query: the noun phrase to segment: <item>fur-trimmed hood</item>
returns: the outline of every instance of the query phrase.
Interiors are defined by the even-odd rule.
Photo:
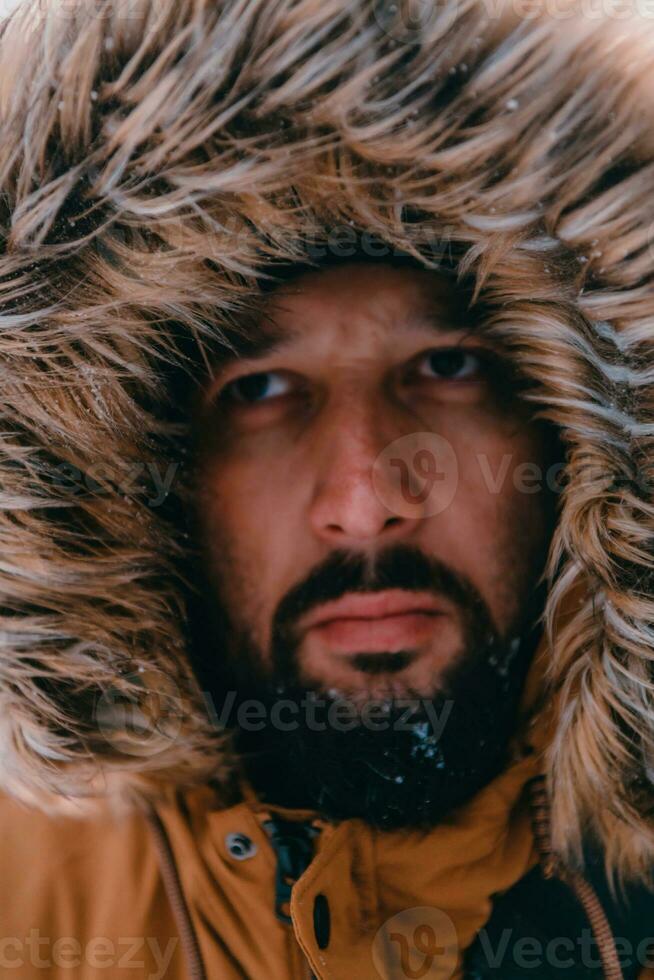
[[[197,379],[224,336],[257,302],[261,273],[274,262],[302,259],[309,244],[336,226],[368,230],[395,247],[432,260],[434,239],[447,244],[485,311],[483,328],[501,339],[518,362],[544,417],[559,426],[566,453],[565,489],[551,553],[546,623],[552,651],[548,678],[561,715],[547,761],[555,847],[574,863],[583,831],[598,832],[612,868],[629,876],[654,867],[654,571],[654,125],[652,19],[554,6],[555,17],[523,4],[512,14],[487,0],[415,5],[374,0],[79,0],[25,0],[0,26],[0,347],[2,422],[0,473],[0,741],[2,782],[10,791],[41,798],[96,791],[99,780],[143,791],[162,782],[188,783],[230,771],[229,752],[206,718],[187,658],[187,595],[194,543],[185,525],[188,427],[179,378]],[[143,703],[142,733],[119,712],[117,695]]]

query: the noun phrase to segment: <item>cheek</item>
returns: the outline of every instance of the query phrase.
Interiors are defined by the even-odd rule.
[[[501,430],[477,430],[471,435],[462,430],[450,437],[459,463],[459,479],[453,501],[446,511],[432,519],[427,533],[434,553],[467,576],[485,599],[498,626],[504,631],[518,618],[533,590],[543,567],[548,530],[546,502],[539,441],[528,432],[504,434]]]
[[[205,467],[198,502],[200,528],[204,538],[202,544],[216,584],[232,618],[253,634],[262,646],[267,642],[267,630],[288,562],[292,521],[288,485],[280,468],[262,468],[247,459]]]

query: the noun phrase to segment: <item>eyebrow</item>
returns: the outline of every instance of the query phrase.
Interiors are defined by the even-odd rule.
[[[264,329],[260,323],[256,322],[243,329],[235,328],[227,328],[222,330],[223,341],[219,352],[215,355],[212,365],[215,372],[219,372],[234,362],[240,360],[255,360],[263,358],[284,346],[292,339],[296,332],[287,328],[281,328],[277,325]]]
[[[283,348],[296,337],[302,335],[300,330],[287,327],[281,327],[270,319],[265,329],[260,322],[254,322],[248,329],[228,328],[222,332],[226,342],[212,365],[217,373],[239,360],[256,361],[264,358]],[[455,310],[447,311],[436,309],[407,315],[397,328],[430,327],[434,333],[463,332],[474,332],[475,324],[466,311]]]
[[[468,311],[457,308],[449,310],[434,308],[418,313],[414,313],[406,317],[405,326],[410,327],[427,327],[436,333],[444,333],[457,332],[462,333],[474,331],[476,326],[475,320]]]

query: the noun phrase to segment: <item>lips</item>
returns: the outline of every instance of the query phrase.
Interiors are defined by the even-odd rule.
[[[303,629],[309,629],[338,620],[374,620],[411,614],[439,615],[444,612],[444,606],[430,593],[411,593],[397,589],[373,593],[364,593],[350,594],[339,599],[325,603],[303,620],[301,625]]]
[[[388,590],[372,594],[352,594],[331,602],[326,603],[305,618],[301,624],[303,633],[311,631],[317,636],[334,652],[350,653],[357,650],[376,651],[391,651],[415,646],[429,638],[432,634],[438,618],[444,614],[445,608],[434,595],[427,593],[409,593],[403,590]]]

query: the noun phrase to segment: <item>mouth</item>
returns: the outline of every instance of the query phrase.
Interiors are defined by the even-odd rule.
[[[431,636],[439,620],[446,615],[445,604],[434,595],[426,592],[416,593],[396,589],[373,593],[351,594],[322,605],[299,624],[303,635],[310,634],[322,641],[334,652],[349,654],[359,651],[374,652],[403,650],[414,648]]]

